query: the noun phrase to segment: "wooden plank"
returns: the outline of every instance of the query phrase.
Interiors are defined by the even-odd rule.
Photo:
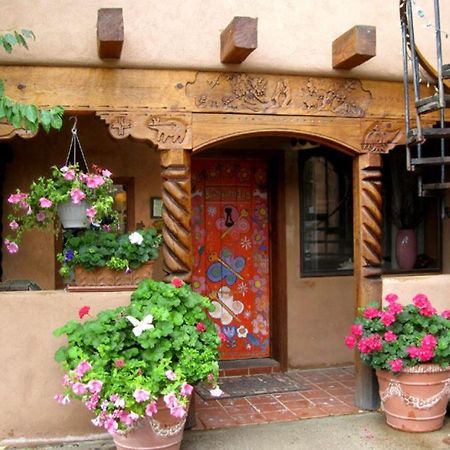
[[[69,113],[86,113],[101,109],[166,109],[208,113],[267,114],[275,115],[350,118],[398,118],[404,120],[403,85],[398,82],[265,74],[130,69],[85,68],[77,67],[37,67],[1,66],[0,79],[5,80],[7,95],[18,101],[36,104],[41,106],[57,104],[63,105]],[[435,115],[429,115],[426,120],[434,119]],[[261,92],[256,86],[265,86]],[[18,85],[27,86],[19,90]]]
[[[376,27],[364,25],[356,25],[333,41],[332,46],[332,67],[335,69],[344,69],[349,70],[376,56]]]
[[[103,59],[108,58],[119,59],[121,55],[124,39],[124,31],[123,12],[122,8],[103,8],[98,10],[97,27],[97,40],[99,57]]]
[[[236,16],[222,32],[220,36],[220,55],[222,63],[226,63],[241,64],[257,47],[257,18],[243,17]]]
[[[381,304],[382,287],[381,280],[382,244],[382,197],[381,193],[382,181],[381,165],[382,165],[381,155],[368,153],[354,158],[353,179],[354,221],[354,274],[355,296],[355,315],[358,307],[364,307],[371,303]],[[364,365],[357,355],[355,360],[356,378],[356,392],[355,401],[357,406],[363,409],[374,410],[378,408],[379,404],[378,386],[373,369]]]

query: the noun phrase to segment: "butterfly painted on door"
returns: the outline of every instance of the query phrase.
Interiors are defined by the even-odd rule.
[[[242,281],[244,279],[240,273],[242,272],[245,266],[245,258],[241,256],[234,257],[231,251],[227,249],[223,249],[220,256],[215,252],[210,253],[208,260],[212,262],[207,271],[207,276],[210,281],[215,283],[224,280],[230,287],[236,282],[238,278]]]

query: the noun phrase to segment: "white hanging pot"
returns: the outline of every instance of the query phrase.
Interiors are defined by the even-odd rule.
[[[82,201],[77,204],[72,203],[70,200],[66,202],[60,203],[57,207],[57,213],[61,222],[62,226],[66,229],[73,228],[87,228],[89,224],[87,219],[86,212],[88,205],[86,201]]]

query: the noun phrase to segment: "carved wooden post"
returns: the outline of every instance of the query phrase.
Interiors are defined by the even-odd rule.
[[[161,150],[160,157],[162,172],[163,228],[163,255],[165,268],[167,272],[166,281],[169,281],[176,276],[186,282],[191,282],[192,266],[191,212],[191,191],[190,150],[180,149],[171,149],[169,150]]]
[[[381,270],[382,248],[381,238],[382,234],[382,199],[381,192],[382,180],[381,167],[382,163],[380,154],[366,153],[355,158],[353,171],[354,185],[354,274],[356,307],[364,306],[372,302],[381,302]],[[363,409],[375,410],[379,404],[378,386],[373,370],[362,363],[359,357],[356,357],[356,405]]]

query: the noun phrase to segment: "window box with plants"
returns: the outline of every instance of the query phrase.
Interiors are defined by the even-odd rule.
[[[74,276],[76,287],[68,288],[82,290],[87,287],[92,286],[109,287],[113,286],[130,287],[134,286],[144,278],[151,278],[152,274],[153,262],[158,256],[158,250],[162,241],[162,237],[154,227],[124,234],[100,228],[96,229],[84,230],[67,235],[63,251],[57,257],[62,266],[59,273],[66,278]]]

